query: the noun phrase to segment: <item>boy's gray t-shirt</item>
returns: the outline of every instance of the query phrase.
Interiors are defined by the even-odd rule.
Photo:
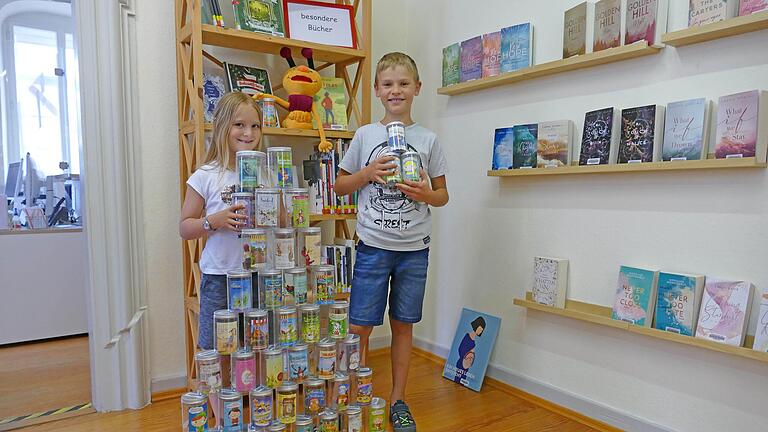
[[[367,245],[393,251],[412,251],[424,249],[429,246],[431,229],[431,219],[429,206],[425,203],[415,202],[406,197],[399,189],[376,183],[366,185],[360,189],[358,199],[357,235]],[[350,173],[355,173],[383,155],[388,149],[386,127],[379,121],[357,129],[349,149],[340,164],[340,168]],[[423,167],[429,178],[444,176],[447,172],[447,161],[437,141],[437,137],[435,133],[417,124],[405,127],[405,134],[409,151],[417,151],[421,156]]]

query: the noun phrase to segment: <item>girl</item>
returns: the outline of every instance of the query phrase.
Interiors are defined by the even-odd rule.
[[[243,208],[243,204],[231,205],[231,196],[236,190],[239,176],[235,170],[236,151],[261,149],[261,110],[255,100],[242,92],[231,92],[221,98],[214,113],[212,141],[202,164],[187,181],[187,190],[181,213],[180,236],[188,241],[208,235],[199,263],[201,273],[199,330],[198,345],[200,349],[213,349],[213,311],[227,308],[226,273],[241,266],[242,254],[238,233],[244,224],[244,216],[237,215],[236,211]]]

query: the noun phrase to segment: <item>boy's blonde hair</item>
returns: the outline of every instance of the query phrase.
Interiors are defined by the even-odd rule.
[[[415,62],[409,55],[399,52],[393,52],[386,54],[377,62],[374,85],[378,84],[378,77],[379,73],[389,68],[392,68],[396,66],[402,66],[412,74],[415,81],[419,82],[419,76],[417,67]]]
[[[202,165],[213,163],[223,170],[227,169],[234,166],[234,161],[230,161],[230,155],[228,138],[232,125],[233,118],[238,109],[241,105],[246,104],[252,107],[257,111],[260,124],[262,117],[262,111],[257,101],[250,96],[239,91],[234,91],[226,94],[220,99],[214,112],[212,139],[204,160]],[[262,137],[260,136],[256,149],[261,151],[262,147]]]

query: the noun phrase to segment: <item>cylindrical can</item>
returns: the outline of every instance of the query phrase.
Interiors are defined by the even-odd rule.
[[[326,407],[326,386],[325,381],[317,378],[309,378],[304,381],[303,388],[304,392],[303,396],[304,400],[304,413],[311,416],[316,416]]]
[[[259,305],[264,308],[271,309],[280,307],[282,303],[283,281],[283,276],[281,270],[263,270],[259,272]]]
[[[320,307],[315,304],[305,304],[300,307],[301,317],[301,337],[304,342],[311,343],[317,343],[320,339]]]
[[[254,214],[254,194],[251,192],[238,192],[232,194],[232,204],[243,204],[244,208],[236,210],[235,213],[240,216],[240,220],[243,224],[241,228],[246,229],[255,228],[253,216]]]
[[[219,353],[215,350],[198,351],[195,355],[195,359],[197,368],[198,382],[197,391],[206,396],[212,392],[216,393],[221,389],[222,385],[221,366],[219,357]]]
[[[343,356],[346,361],[340,362],[340,366],[343,363],[346,369],[345,370],[349,372],[357,371],[359,369],[360,355],[360,337],[356,334],[350,334],[343,340],[342,348],[344,352]]]
[[[262,127],[268,127],[275,128],[279,127],[279,119],[278,117],[274,99],[265,97],[261,99],[262,103],[262,110],[263,116],[262,123]]]
[[[234,389],[242,394],[246,394],[251,390],[256,387],[257,378],[256,361],[255,351],[241,349],[232,354],[232,377],[231,381],[234,385]]]
[[[249,309],[244,312],[244,326],[245,334],[244,341],[245,347],[255,351],[266,349],[269,344],[269,334],[268,315],[266,310],[256,309]]]
[[[311,266],[311,276],[312,290],[315,295],[317,305],[318,304],[329,304],[333,303],[336,291],[335,270],[335,266],[323,264],[321,265]]]
[[[271,147],[267,149],[268,160],[267,163],[272,176],[275,181],[273,184],[277,187],[285,188],[286,187],[293,187],[292,162],[292,149],[289,147]]]
[[[298,326],[297,311],[295,307],[286,306],[279,309],[278,313],[279,331],[279,344],[284,347],[289,347],[294,345],[298,339]]]
[[[304,188],[289,188],[284,190],[284,204],[286,219],[285,226],[296,228],[309,226],[309,196],[308,189]]]
[[[274,267],[277,269],[285,269],[295,267],[295,230],[292,228],[279,228],[274,230]]]
[[[282,432],[287,430],[286,424],[281,423],[277,420],[275,420],[274,422],[267,427],[266,431],[269,432]]]
[[[335,374],[336,344],[334,340],[330,339],[324,339],[317,343],[317,345],[319,358],[317,375],[319,379],[329,380],[333,378]]]
[[[295,267],[284,271],[284,279],[283,302],[284,305],[299,305],[307,303],[307,273],[306,268],[300,267]]]
[[[264,351],[265,363],[266,385],[271,388],[277,388],[283,380],[284,370],[282,349],[275,347],[271,347]]]
[[[348,313],[349,303],[345,301],[338,301],[331,304],[328,319],[328,336],[333,339],[342,339],[346,338],[348,331]]]
[[[383,156],[390,156],[395,158],[387,163],[393,164],[394,168],[391,174],[385,176],[384,179],[389,186],[393,186],[398,183],[402,183],[403,179],[402,172],[402,165],[399,156],[396,152],[392,151],[388,151],[383,154]]]
[[[332,410],[326,410],[319,415],[320,423],[319,428],[319,432],[339,432],[338,427],[338,413]]]
[[[386,127],[388,138],[388,146],[390,150],[399,153],[407,151],[407,146],[405,134],[405,126],[403,122],[395,121],[387,124]]]
[[[219,394],[219,402],[222,409],[221,411],[220,409],[221,417],[217,423],[222,426],[222,432],[241,432],[244,421],[243,404],[242,396],[238,392],[230,390],[224,389]]]
[[[276,389],[276,417],[281,423],[288,424],[295,423],[297,411],[298,388],[299,388],[298,384],[291,382],[285,382]]]
[[[264,386],[259,386],[251,391],[249,395],[250,410],[251,414],[250,419],[251,426],[258,427],[265,427],[269,425],[273,416],[273,393],[272,389]]]
[[[363,415],[361,407],[355,405],[351,405],[347,407],[344,415],[345,419],[346,429],[344,432],[363,432]]]
[[[227,288],[228,308],[235,311],[241,311],[252,307],[252,279],[250,270],[237,269],[228,271],[227,276]]]
[[[238,317],[236,312],[228,309],[214,311],[214,322],[216,341],[216,349],[220,355],[226,355],[234,353],[238,346]]]
[[[369,429],[370,432],[385,432],[386,428],[386,401],[383,399],[375,396],[371,401]]]
[[[187,432],[208,431],[208,410],[207,397],[201,393],[193,392],[189,392],[182,395],[181,400],[181,404],[182,410],[181,414],[182,424],[182,431]]]
[[[340,412],[346,410],[349,403],[350,387],[350,377],[345,373],[337,372],[333,379],[332,406],[335,410]]]
[[[308,267],[322,263],[321,262],[322,247],[321,236],[321,227],[305,227],[297,229],[297,265],[301,267]]]
[[[372,370],[367,367],[360,367],[356,375],[357,385],[356,384],[357,394],[357,404],[363,406],[370,405],[373,397],[373,377]]]
[[[298,343],[288,349],[289,376],[290,380],[302,384],[308,375],[309,364],[308,349],[307,344],[303,343]]]
[[[243,252],[243,268],[246,270],[256,271],[265,267],[267,260],[267,239],[266,230],[262,228],[257,228],[253,229],[244,229],[241,233]]]
[[[255,218],[256,226],[261,227],[271,227],[273,228],[278,226],[278,222],[280,202],[280,190],[276,188],[260,188],[255,191]]]
[[[295,426],[296,428],[296,432],[313,432],[314,427],[311,416],[306,415],[296,415],[296,421]]]
[[[265,153],[258,151],[238,151],[236,154],[236,162],[239,180],[239,191],[244,192],[249,192],[253,193],[256,189],[264,185],[264,180],[261,175],[264,171],[266,164],[266,157]]]
[[[421,182],[421,177],[420,171],[422,167],[421,158],[420,153],[413,151],[406,151],[401,156],[402,176],[404,180],[416,182]]]

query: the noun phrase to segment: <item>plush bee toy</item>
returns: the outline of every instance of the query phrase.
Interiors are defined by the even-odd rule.
[[[284,46],[279,53],[286,60],[291,68],[283,75],[282,84],[289,95],[287,101],[276,96],[262,93],[254,96],[257,100],[266,97],[274,98],[277,104],[289,111],[282,125],[287,128],[313,129],[312,121],[314,117],[316,125],[320,125],[318,130],[320,138],[318,149],[322,152],[332,151],[333,145],[326,138],[316,106],[313,102],[313,97],[322,87],[321,78],[318,72],[314,70],[314,66],[311,48],[303,48],[301,53],[307,60],[309,67],[302,65],[297,67],[292,57],[290,48]]]

